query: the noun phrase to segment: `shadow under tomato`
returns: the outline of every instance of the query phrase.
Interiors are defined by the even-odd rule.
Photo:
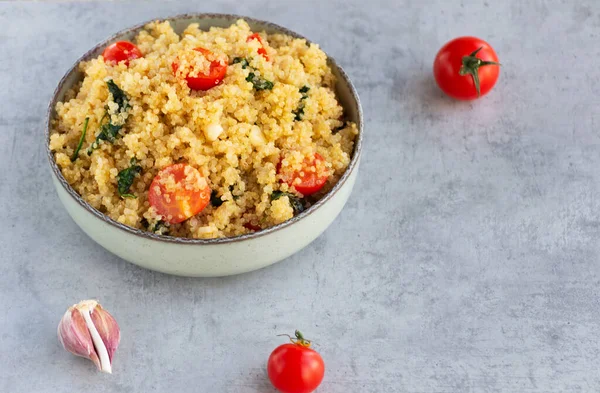
[[[446,95],[437,85],[432,74],[427,75],[423,74],[416,84],[414,94],[419,97],[422,103],[427,106],[431,106],[435,109],[449,109],[461,106],[466,106],[470,105],[470,101],[463,101],[452,98]]]

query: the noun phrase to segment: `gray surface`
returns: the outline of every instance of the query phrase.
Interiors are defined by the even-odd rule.
[[[328,368],[320,393],[449,392],[591,392],[600,390],[599,299],[600,169],[599,101],[600,3],[596,1],[383,1],[290,2],[229,0],[209,2],[85,3],[0,3],[0,68],[0,208],[3,213],[0,248],[0,392],[149,392],[272,393],[264,372],[269,352],[283,340],[273,335],[300,328],[317,341]],[[139,269],[105,252],[78,229],[60,205],[50,180],[43,147],[43,116],[54,85],[74,60],[96,42],[122,28],[143,20],[188,11],[233,12],[270,20],[306,34],[341,62],[357,85],[366,115],[366,143],[359,181],[347,207],[329,230],[308,248],[282,263],[247,275],[221,279],[182,279]],[[498,86],[490,95],[475,103],[460,103],[444,98],[431,81],[431,64],[436,51],[447,39],[464,34],[480,35],[492,42],[504,64]],[[119,320],[123,336],[111,377],[94,372],[92,364],[65,353],[56,339],[55,328],[67,305],[94,296]]]

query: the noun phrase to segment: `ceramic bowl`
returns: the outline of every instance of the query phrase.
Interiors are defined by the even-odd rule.
[[[185,276],[222,276],[242,273],[258,269],[282,260],[295,253],[316,239],[333,221],[343,208],[353,188],[358,172],[361,152],[363,121],[359,99],[353,86],[342,68],[329,58],[329,64],[337,78],[336,92],[348,119],[356,123],[359,130],[351,163],[339,181],[330,192],[308,209],[284,223],[253,233],[235,237],[205,240],[170,237],[147,232],[118,223],[91,206],[68,184],[54,160],[52,152],[47,148],[53,181],[60,199],[69,214],[85,233],[110,252],[134,264],[150,269],[170,274]],[[51,121],[54,117],[56,103],[63,100],[65,93],[84,77],[77,66],[80,62],[97,57],[109,43],[121,40],[131,40],[148,22],[123,30],[97,45],[80,58],[64,76],[55,91],[48,110],[46,130],[46,145],[48,146]],[[166,18],[178,34],[191,23],[199,23],[201,29],[205,30],[211,27],[227,27],[240,18],[244,18],[254,31],[265,31],[269,33],[281,33],[300,38],[305,38],[287,29],[271,23],[240,16],[219,14],[192,14]]]

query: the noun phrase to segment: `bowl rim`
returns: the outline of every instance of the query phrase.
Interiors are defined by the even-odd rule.
[[[99,42],[77,59],[60,80],[53,94],[47,109],[45,134],[46,140],[46,151],[53,174],[69,196],[75,200],[82,208],[104,222],[129,234],[151,240],[169,243],[192,245],[224,244],[245,241],[268,235],[291,226],[312,214],[330,200],[342,188],[358,165],[362,149],[363,129],[363,112],[358,94],[350,79],[341,66],[330,56],[325,52],[330,67],[336,67],[342,79],[347,86],[356,105],[358,121],[357,125],[358,133],[355,140],[354,149],[350,163],[341,177],[331,190],[306,210],[284,222],[252,233],[222,238],[202,239],[168,236],[142,230],[120,223],[92,206],[80,196],[66,180],[57,164],[49,144],[50,140],[51,125],[58,100],[58,95],[69,77],[77,68],[82,61],[90,60],[99,49],[123,35],[140,30],[149,23],[156,21],[169,21],[190,19],[218,19],[231,20],[233,24],[237,19],[242,19],[248,22],[271,28],[277,31],[295,38],[305,39],[309,43],[313,43],[304,36],[277,24],[262,20],[234,14],[212,13],[186,13],[162,18],[155,18],[121,30],[105,39]]]

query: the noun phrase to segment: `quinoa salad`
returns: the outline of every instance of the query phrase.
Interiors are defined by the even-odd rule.
[[[358,131],[356,124],[345,120],[343,110],[334,93],[335,78],[327,62],[327,57],[318,45],[285,35],[252,31],[243,19],[228,27],[202,31],[197,24],[190,24],[181,35],[176,34],[169,23],[157,21],[149,24],[130,42],[120,41],[107,46],[101,56],[78,65],[85,77],[56,106],[56,116],[51,125],[50,148],[65,179],[89,204],[116,221],[135,228],[166,235],[191,238],[214,238],[234,236],[256,231],[284,222],[316,202],[334,186],[349,165]]]

